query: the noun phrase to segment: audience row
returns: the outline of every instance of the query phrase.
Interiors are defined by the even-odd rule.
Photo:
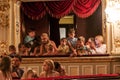
[[[28,31],[28,35],[25,38],[23,42],[18,45],[18,52],[16,51],[16,47],[14,45],[10,45],[9,48],[9,54],[7,55],[12,56],[14,56],[16,54],[20,54],[22,56],[37,56],[54,55],[65,55],[76,56],[95,54],[106,54],[106,44],[104,44],[104,40],[102,35],[98,35],[94,38],[95,37],[90,37],[86,42],[84,36],[81,36],[77,38],[75,36],[75,31],[74,29],[70,29],[68,33],[68,37],[66,38],[62,38],[60,41],[60,45],[57,47],[54,41],[50,40],[49,35],[46,33],[42,33],[41,37],[40,35],[40,40],[38,40],[35,36],[35,31],[33,30]]]
[[[30,68],[28,68],[28,69],[24,71],[24,70],[20,68],[20,65],[22,61],[22,59],[20,55],[16,54],[14,57],[4,56],[0,58],[1,59],[0,62],[0,76],[1,80],[22,80],[20,79],[27,80],[25,79],[29,80],[27,79],[43,78],[56,77],[60,76],[58,77],[62,76],[66,76],[66,74],[65,70],[61,65],[59,62],[55,62],[52,60],[48,59],[44,60],[42,67],[43,69],[41,70],[44,70],[40,72],[40,75],[38,75],[34,69]]]

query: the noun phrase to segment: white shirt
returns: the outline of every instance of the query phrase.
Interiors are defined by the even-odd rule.
[[[96,47],[96,53],[101,54],[106,54],[106,44],[102,44],[100,47]]]

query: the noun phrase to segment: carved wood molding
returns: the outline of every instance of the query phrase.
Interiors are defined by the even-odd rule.
[[[27,2],[31,2],[42,1],[62,1],[60,0],[19,0],[17,1]]]
[[[57,61],[63,63],[86,63],[97,62],[95,63],[104,62],[102,63],[110,62],[119,61],[120,59],[120,58],[108,57],[110,56],[106,57],[43,57],[29,58],[23,58],[22,64],[38,64],[43,63],[44,60],[48,59],[52,59],[53,61]]]
[[[3,2],[0,1],[0,28],[9,27],[9,13],[10,5],[8,1],[9,0],[6,0]]]
[[[115,39],[115,47],[118,47],[116,48],[120,47],[120,38],[116,38],[118,39]]]

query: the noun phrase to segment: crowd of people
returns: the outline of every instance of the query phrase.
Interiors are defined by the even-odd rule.
[[[24,80],[40,78],[45,78],[43,79],[53,77],[67,76],[65,70],[59,62],[54,61],[50,59],[48,59],[44,60],[42,69],[43,68],[39,75],[37,73],[34,69],[30,68],[29,68],[26,70],[24,71],[21,67],[20,69],[20,65],[22,61],[22,57],[20,55],[16,54],[15,53],[14,57],[12,57],[5,55],[7,56],[2,56],[0,59],[0,79],[3,80],[22,80],[20,79]]]
[[[51,40],[50,39],[48,34],[46,33],[42,33],[40,37],[36,37],[36,33],[34,29],[30,29],[29,31],[28,29],[28,35],[24,38],[23,42],[18,45],[18,52],[16,51],[16,47],[14,45],[10,45],[9,48],[9,53],[8,55],[12,57],[13,56],[16,54],[18,54],[22,56],[38,56],[55,55],[62,55],[77,56],[93,54],[106,54],[106,44],[104,44],[104,40],[102,35],[98,35],[94,37],[91,37],[87,40],[86,41],[84,36],[75,37],[75,31],[74,29],[70,29],[68,32],[68,36],[69,37],[60,39],[60,45],[57,47],[55,42]]]
[[[43,71],[39,74],[41,75],[37,75],[36,71],[30,68],[25,71],[20,68],[20,65],[22,60],[22,56],[38,56],[55,55],[61,55],[78,56],[84,55],[99,54],[106,54],[106,44],[104,44],[104,40],[102,35],[98,35],[94,37],[91,37],[86,41],[84,36],[75,37],[75,31],[74,29],[70,29],[68,32],[68,36],[69,37],[60,39],[60,45],[57,47],[54,41],[50,40],[49,35],[46,33],[42,33],[42,34],[39,38],[37,37],[34,29],[30,29],[29,31],[28,29],[28,35],[25,37],[23,42],[18,45],[18,51],[17,53],[16,48],[14,45],[10,45],[9,48],[9,54],[7,55],[2,55],[0,59],[0,76],[1,80],[8,80],[21,79],[25,79],[30,78],[28,79],[35,78],[43,78],[50,77],[65,76],[66,74],[65,70],[64,70],[59,62],[55,62],[52,60],[45,60],[43,63]]]

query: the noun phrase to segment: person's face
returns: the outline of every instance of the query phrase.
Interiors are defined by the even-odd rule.
[[[74,38],[75,34],[76,33],[69,33],[68,36],[72,38]]]
[[[93,41],[89,38],[88,41],[90,43]]]
[[[35,37],[36,33],[35,35],[35,31],[31,31],[33,32],[29,32],[29,36],[31,37]]]
[[[79,46],[83,46],[84,44],[84,42],[80,40],[78,40],[77,43]]]
[[[27,78],[30,79],[34,78],[34,74],[33,73],[29,73]]]
[[[15,57],[12,59],[12,66],[17,67],[19,67],[20,63],[21,63],[19,59]]]
[[[66,45],[67,43],[67,41],[66,40],[62,40],[61,43],[61,45]]]
[[[95,39],[95,42],[96,44],[100,44],[100,40],[97,36]]]
[[[47,36],[45,36],[41,37],[42,44],[43,43],[47,43],[49,39],[48,38]]]
[[[44,61],[43,65],[43,69],[44,71],[48,71],[49,69],[49,67]]]
[[[14,49],[9,49],[10,54],[11,53],[15,53],[17,51]]]
[[[20,49],[20,51],[24,52],[26,49],[25,45],[22,45]]]

